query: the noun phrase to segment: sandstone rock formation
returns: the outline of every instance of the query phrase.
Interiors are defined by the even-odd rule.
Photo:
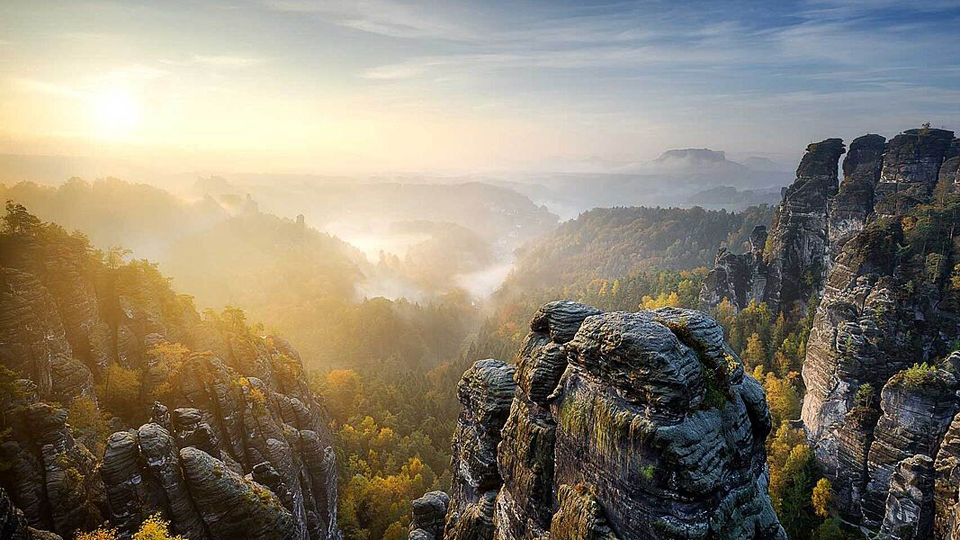
[[[764,440],[771,427],[769,413],[760,384],[744,372],[738,357],[723,343],[722,330],[712,319],[696,311],[671,308],[633,313],[605,313],[581,304],[565,301],[545,304],[535,316],[518,356],[515,390],[505,380],[513,369],[500,362],[485,359],[466,372],[460,388],[464,410],[457,428],[454,458],[454,490],[447,515],[444,539],[571,539],[660,538],[786,539],[766,493]],[[502,436],[496,451],[498,467],[490,467],[489,441]],[[502,415],[511,399],[507,418]]]
[[[884,157],[881,175],[876,194],[878,215],[893,216],[901,214],[912,206],[929,199],[938,180],[941,166],[952,143],[955,134],[951,131],[927,128],[906,130],[889,141]]]
[[[461,539],[471,538],[479,530],[492,531],[493,511],[493,502],[502,483],[497,463],[497,449],[501,439],[501,431],[508,415],[516,386],[514,382],[514,368],[498,360],[488,359],[479,361],[466,371],[458,386],[458,396],[463,407],[453,438],[453,451],[452,466],[454,476],[446,526],[446,537]]]
[[[763,243],[751,241],[751,252],[743,255],[731,255],[724,251],[718,253],[716,266],[704,281],[700,302],[707,307],[718,305],[725,297],[740,310],[751,301],[765,302],[774,310],[790,311],[796,305],[805,303],[819,288],[827,272],[832,248],[830,234],[830,207],[839,190],[837,174],[839,158],[846,151],[841,139],[828,139],[808,146],[798,168],[796,180],[786,190],[769,232]],[[837,202],[837,217],[832,220],[846,234],[855,225],[857,213],[869,203],[861,200],[868,176],[862,163],[872,157],[872,150],[865,149],[876,141],[871,138],[860,138],[844,169],[851,176],[844,181],[848,188]]]
[[[132,531],[148,516],[157,512],[170,518],[172,529],[191,538],[228,539],[256,530],[261,537],[311,539],[339,538],[336,526],[336,474],[332,449],[321,446],[318,436],[325,429],[319,416],[314,416],[299,398],[273,391],[255,377],[245,378],[209,354],[196,354],[183,362],[176,392],[168,398],[172,403],[194,405],[173,410],[173,433],[156,423],[145,424],[136,430],[113,433],[103,457],[102,470],[111,521],[123,531]],[[234,513],[223,516],[228,507]]]
[[[105,519],[104,487],[96,468],[96,459],[83,445],[75,440],[67,423],[67,410],[37,400],[35,385],[26,380],[18,381],[19,391],[0,402],[6,426],[11,430],[9,438],[0,445],[0,462],[9,464],[9,468],[1,474],[8,494],[31,526],[43,530],[53,531],[65,537],[71,537],[74,530],[95,528]]]
[[[796,181],[788,188],[774,218],[771,230],[770,248],[766,254],[770,265],[770,276],[765,294],[766,301],[774,311],[781,308],[787,312],[798,302],[806,302],[822,283],[828,268],[827,259],[830,253],[828,226],[828,210],[830,201],[838,192],[837,168],[840,156],[846,151],[841,139],[828,139],[809,146],[798,168]]]
[[[852,141],[843,163],[843,181],[838,186],[834,173],[843,145],[837,138],[810,145],[771,227],[768,247],[761,262],[751,253],[742,255],[718,254],[717,265],[705,281],[700,300],[707,308],[727,299],[740,310],[749,299],[765,300],[772,309],[788,313],[812,297],[819,299],[806,348],[803,376],[806,389],[801,417],[818,460],[832,483],[837,506],[844,520],[893,538],[951,538],[954,533],[958,483],[956,433],[950,426],[960,408],[957,380],[960,353],[936,363],[953,350],[960,335],[960,304],[953,276],[960,258],[952,242],[959,219],[948,207],[957,196],[960,165],[960,142],[951,131],[925,128],[907,130],[888,141],[878,135],[866,135]]]
[[[838,249],[853,235],[862,230],[874,210],[874,195],[880,177],[886,143],[884,137],[874,134],[869,134],[857,138],[852,141],[842,166],[843,178],[836,196],[831,199],[828,212],[827,232],[832,254],[835,255]]]
[[[299,354],[280,337],[258,335],[246,324],[239,309],[201,318],[189,298],[175,294],[153,265],[143,262],[109,266],[80,236],[70,235],[54,225],[26,222],[20,231],[3,233],[0,270],[0,362],[16,379],[0,397],[0,431],[11,430],[0,446],[0,486],[30,526],[69,538],[107,522],[124,536],[131,535],[148,516],[159,512],[174,532],[193,538],[273,537],[317,540],[340,538],[336,517],[336,471],[325,414],[307,387]],[[137,375],[139,397],[129,410],[114,410],[113,429],[102,456],[95,456],[73,434],[67,409],[81,396],[97,417],[102,411],[100,388],[107,388],[106,374],[116,365]]]
[[[433,491],[416,500],[412,501],[412,518],[409,538],[423,540],[437,540],[443,538],[444,526],[450,500],[450,496],[441,491]]]
[[[751,251],[743,254],[735,254],[722,247],[718,251],[713,268],[705,278],[702,286],[701,303],[710,306],[716,306],[724,299],[728,299],[738,311],[745,308],[752,302],[764,302],[767,288],[768,267],[763,257],[764,250],[768,236],[767,228],[761,225],[756,227],[750,236]]]

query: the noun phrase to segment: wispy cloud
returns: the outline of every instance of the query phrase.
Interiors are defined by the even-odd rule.
[[[455,4],[436,2],[425,3],[405,2],[394,0],[334,0],[319,2],[308,0],[263,0],[263,4],[270,10],[314,15],[334,24],[374,34],[403,38],[430,38],[460,41],[470,41],[478,39],[482,36],[471,29],[470,19],[455,21],[445,16]]]
[[[249,68],[263,63],[265,59],[256,57],[225,55],[194,55],[186,59],[179,60],[165,59],[159,61],[164,64],[178,66],[202,66],[211,68],[230,69]]]
[[[17,88],[24,92],[41,94],[60,97],[73,98],[78,98],[82,96],[82,93],[74,88],[67,86],[55,84],[28,78],[13,77],[11,81]]]

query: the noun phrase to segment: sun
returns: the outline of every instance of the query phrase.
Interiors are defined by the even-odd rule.
[[[120,137],[129,135],[139,123],[141,112],[140,104],[134,95],[128,90],[120,88],[114,88],[95,94],[92,100],[92,115],[99,133],[107,137]]]

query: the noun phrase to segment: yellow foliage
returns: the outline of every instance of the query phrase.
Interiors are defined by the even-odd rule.
[[[776,377],[772,372],[768,372],[760,380],[764,388],[774,425],[777,425],[784,421],[797,419],[800,415],[801,401],[799,391],[787,380]]]
[[[747,346],[742,357],[742,359],[745,365],[750,368],[757,366],[766,364],[766,354],[764,346],[758,333],[753,333],[748,340]]]
[[[780,513],[782,506],[782,496],[793,475],[799,467],[803,465],[804,458],[809,458],[812,454],[806,443],[806,437],[801,429],[791,428],[789,421],[783,421],[773,438],[768,441],[768,463],[770,470],[770,477],[769,492],[775,509]]]
[[[139,406],[139,401],[141,385],[141,375],[139,371],[128,369],[116,364],[112,364],[105,371],[101,383],[97,388],[97,393],[103,403],[112,413],[123,416]]]
[[[161,518],[159,513],[151,516],[141,524],[140,528],[133,536],[133,540],[186,540],[182,536],[176,535],[172,535],[169,531],[169,523]],[[78,534],[75,540],[118,540],[119,537],[116,530],[107,528],[100,527],[94,531]]]
[[[812,495],[812,503],[816,514],[821,517],[828,517],[833,498],[831,482],[825,478],[821,478],[815,486]]]
[[[266,398],[263,392],[259,388],[255,387],[250,387],[249,393],[249,397],[255,406],[260,407],[264,407],[266,404]]]
[[[72,401],[68,408],[68,420],[74,436],[82,441],[96,455],[102,454],[104,442],[110,433],[105,416],[99,409],[96,403],[90,397],[80,396]]]
[[[680,307],[680,299],[676,292],[672,292],[668,294],[664,292],[659,294],[655,299],[649,296],[642,296],[641,307],[646,310],[652,310],[664,307]]]
[[[90,532],[81,533],[76,536],[76,540],[118,540],[117,532],[113,529],[106,529],[102,527]]]
[[[145,521],[134,535],[132,540],[184,540],[184,538],[178,535],[171,535],[168,529],[169,523],[161,518],[159,514],[154,514]]]

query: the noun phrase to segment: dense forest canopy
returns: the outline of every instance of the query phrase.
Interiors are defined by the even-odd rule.
[[[340,520],[347,538],[405,538],[411,500],[430,489],[449,489],[449,443],[460,407],[455,390],[460,374],[478,357],[513,359],[533,312],[543,303],[558,298],[574,299],[607,310],[653,309],[661,306],[698,307],[698,292],[714,253],[720,245],[742,249],[752,228],[769,220],[772,209],[761,205],[740,213],[694,209],[613,208],[593,210],[519,249],[517,266],[500,291],[481,309],[467,293],[453,289],[426,302],[357,297],[346,293],[364,278],[363,271],[418,275],[409,269],[420,261],[437,260],[436,279],[449,267],[487,256],[487,246],[470,230],[421,221],[396,224],[404,231],[439,233],[423,241],[406,259],[383,257],[376,265],[366,262],[349,244],[299,223],[256,211],[224,216],[210,226],[171,242],[166,268],[186,287],[205,291],[204,299],[239,305],[301,347],[306,366],[323,367],[311,377],[311,387],[325,405],[336,440],[341,483]],[[844,533],[828,512],[829,486],[821,480],[812,457],[791,421],[798,417],[802,387],[799,375],[810,318],[775,316],[761,303],[738,312],[723,302],[714,313],[725,329],[729,342],[766,389],[776,426],[768,445],[773,501],[793,538],[843,538]],[[107,426],[80,401],[72,410],[78,430],[95,447],[101,447]],[[105,394],[104,405],[122,410],[137,400],[136,393],[125,395],[122,387],[141,384],[142,374],[114,369],[115,391]],[[11,234],[38,221],[25,212],[9,214],[7,229]],[[101,255],[126,269],[123,251],[113,250]],[[443,248],[445,240],[464,251],[451,252]],[[191,206],[171,203],[177,213]]]
[[[722,246],[735,251],[741,251],[755,225],[768,225],[773,215],[773,207],[762,205],[738,213],[705,210],[696,206],[690,209],[627,207],[597,208],[581,214],[577,219],[562,223],[554,232],[519,249],[517,267],[504,286],[505,290],[556,286],[582,282],[584,278],[613,278],[652,268],[668,270],[687,270],[701,266],[711,266],[718,248]]]
[[[523,248],[511,282],[537,283],[516,295],[500,294],[484,308],[448,277],[489,260],[493,248],[474,231],[455,225],[423,220],[395,223],[395,230],[426,236],[402,258],[383,255],[374,265],[349,244],[305,225],[255,210],[208,199],[191,205],[155,189],[113,180],[88,183],[76,180],[58,189],[22,184],[4,192],[31,201],[53,215],[63,209],[63,191],[75,190],[103,212],[74,211],[71,223],[88,224],[99,234],[151,235],[150,229],[138,232],[135,213],[116,214],[102,198],[113,202],[155,200],[153,211],[143,214],[158,227],[181,227],[179,235],[168,234],[161,269],[174,276],[174,287],[197,292],[198,305],[235,305],[245,308],[249,318],[289,338],[300,350],[306,367],[317,369],[310,383],[330,414],[342,476],[340,517],[349,538],[403,538],[409,518],[409,502],[429,489],[449,488],[449,441],[460,408],[455,382],[477,357],[513,358],[532,312],[542,303],[562,296],[582,300],[603,308],[632,310],[642,305],[695,305],[710,245],[691,250],[679,238],[708,230],[715,245],[740,245],[751,227],[770,214],[763,206],[741,214],[693,209],[598,209]],[[447,283],[427,301],[359,297],[353,292],[362,281],[387,276],[413,285]],[[125,389],[141,384],[143,374],[112,367],[111,379],[117,382],[103,400],[105,405],[125,412],[140,398]],[[73,409],[78,430],[93,448],[101,448],[108,429],[98,412],[79,401]],[[545,259],[571,261],[558,273],[542,276],[543,267],[533,263],[531,253],[541,253]],[[123,262],[131,255],[123,249],[110,249],[101,256],[120,269],[145,264]],[[10,233],[37,220],[24,210],[10,216]],[[571,236],[597,235],[593,241],[575,244],[576,257],[567,249],[554,253]],[[184,224],[204,213],[206,207],[217,208],[205,226]],[[108,226],[118,221],[126,224],[119,234]],[[552,286],[564,275],[570,284]]]

